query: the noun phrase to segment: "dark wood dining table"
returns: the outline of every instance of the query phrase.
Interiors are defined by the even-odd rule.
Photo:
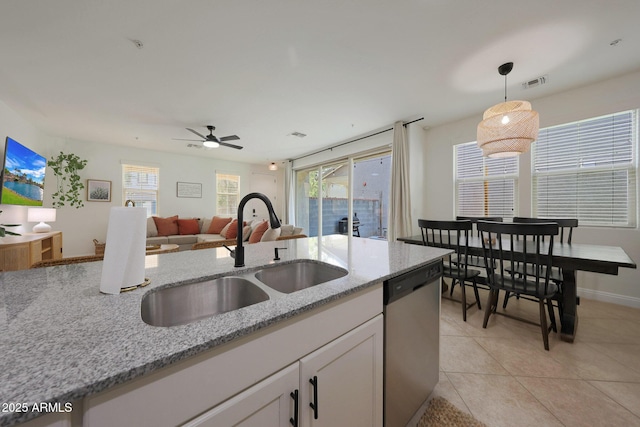
[[[554,242],[552,254],[552,265],[562,269],[563,287],[560,303],[562,304],[561,331],[561,340],[569,342],[574,342],[578,324],[576,271],[583,271],[614,275],[618,275],[619,268],[637,268],[636,264],[621,247],[585,244],[571,244]],[[483,256],[482,240],[478,237],[469,238],[469,254]],[[423,244],[421,235],[396,239],[411,244]],[[521,247],[515,246],[515,255],[522,251]],[[446,244],[441,246],[446,248]]]

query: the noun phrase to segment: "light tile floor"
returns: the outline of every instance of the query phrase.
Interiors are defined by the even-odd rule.
[[[481,291],[481,311],[474,306],[467,311],[467,322],[462,321],[461,303],[442,299],[440,381],[431,397],[442,396],[462,410],[471,414],[490,427],[539,426],[640,426],[640,309],[636,309],[582,298],[578,309],[579,321],[576,339],[573,344],[561,341],[558,334],[550,332],[550,350],[545,352],[539,327],[502,316],[492,315],[486,329],[482,328],[487,292]],[[538,321],[538,305],[531,301],[510,299],[507,312]],[[418,414],[408,426],[416,426],[419,419]],[[467,298],[471,302],[472,292],[467,291]],[[457,286],[453,296],[460,298]]]

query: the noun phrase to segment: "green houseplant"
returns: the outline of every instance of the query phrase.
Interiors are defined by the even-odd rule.
[[[88,162],[73,154],[66,154],[61,151],[57,157],[53,157],[48,161],[48,165],[53,171],[57,179],[57,191],[52,194],[53,202],[52,207],[57,208],[67,205],[77,208],[83,207],[84,203],[80,198],[80,191],[84,189],[84,185],[81,181],[78,171],[82,170]]]

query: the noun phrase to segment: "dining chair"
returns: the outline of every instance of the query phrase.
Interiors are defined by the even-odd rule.
[[[472,229],[472,223],[469,221],[442,221],[419,219],[418,224],[421,231],[424,246],[445,247],[455,251],[449,262],[444,263],[444,267],[443,276],[451,279],[451,295],[455,285],[459,284],[461,288],[461,303],[462,307],[463,321],[466,321],[467,315],[467,309],[476,304],[480,311],[481,305],[478,290],[477,277],[481,274],[480,270],[469,268],[468,258],[470,257],[468,247],[469,236]],[[470,285],[474,291],[475,303],[467,304],[465,288]]]
[[[490,290],[482,328],[487,328],[488,320],[492,314],[499,314],[529,323],[534,323],[525,319],[519,318],[497,310],[499,292],[504,291],[522,298],[539,302],[540,325],[545,350],[549,351],[548,335],[550,330],[557,331],[552,299],[558,293],[558,286],[550,280],[550,275],[554,240],[559,228],[556,223],[505,223],[478,221],[477,228],[482,234],[482,245],[486,272]],[[520,272],[515,271],[511,266],[518,264],[528,266]],[[550,322],[548,328],[545,310],[546,304]]]
[[[468,220],[472,222],[473,230],[473,234],[480,238],[480,234],[477,229],[477,223],[479,220],[486,221],[499,222],[503,222],[503,217],[483,217],[461,216],[457,216],[455,220]],[[469,257],[469,264],[474,267],[484,268],[484,261],[483,257],[473,255]]]
[[[559,231],[558,242],[563,243],[571,244],[572,240],[573,229],[578,227],[579,219],[569,218],[557,218],[553,219],[547,218],[517,217],[513,217],[513,223],[554,223],[558,225]],[[557,267],[552,267],[550,274],[550,279],[559,286],[558,296],[554,299],[556,299],[560,317],[562,317],[562,308],[561,299],[563,279],[562,270]],[[503,308],[506,308],[510,294],[505,294],[503,302]],[[517,271],[521,270],[521,267],[517,267]]]

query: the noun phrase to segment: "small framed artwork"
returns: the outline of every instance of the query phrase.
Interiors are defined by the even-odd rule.
[[[190,198],[202,198],[202,183],[177,182],[177,197]]]
[[[101,180],[97,180],[87,179],[87,201],[107,202],[111,202],[111,181]]]

